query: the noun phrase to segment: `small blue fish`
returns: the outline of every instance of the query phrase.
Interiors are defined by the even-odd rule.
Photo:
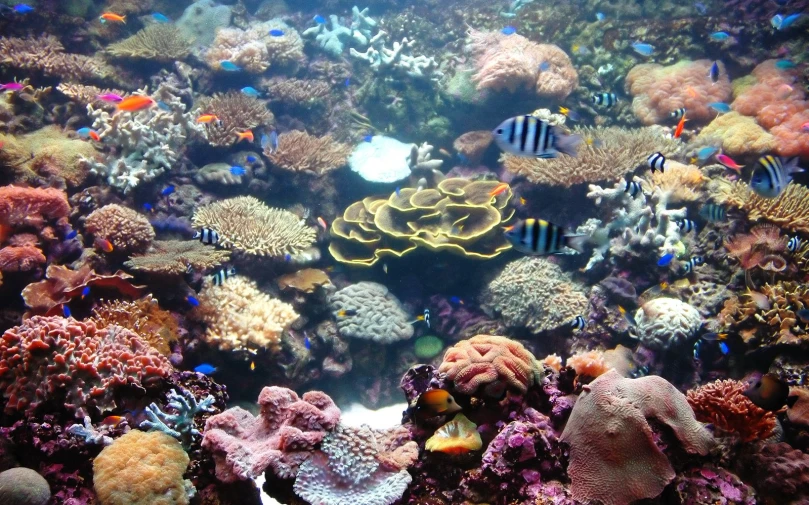
[[[90,286],[85,286],[81,294],[81,299],[83,299],[89,295],[91,291],[91,290]]]
[[[510,35],[514,34],[518,30],[513,26],[509,25],[504,27],[501,31],[504,35]]]
[[[255,156],[249,155],[247,156],[246,157],[246,161],[249,163],[256,163],[258,160]]]
[[[346,78],[344,82],[344,85],[347,89],[350,85],[350,82],[351,84],[350,78]]]
[[[78,233],[77,230],[72,230],[66,235],[65,239],[67,240],[71,240],[77,237]]]
[[[92,129],[88,127],[84,127],[77,130],[76,131],[78,135],[82,138],[88,138]]]
[[[72,314],[67,304],[63,304],[62,309],[64,319],[65,318],[70,318]]]
[[[230,166],[230,173],[235,176],[241,176],[245,175],[246,171],[244,167],[234,165],[236,166]]]
[[[32,6],[25,4],[18,4],[13,7],[13,11],[18,14],[26,14],[34,11],[34,8]]]
[[[711,80],[714,84],[718,81],[719,77],[719,72],[720,72],[718,64],[715,60],[710,68],[709,75],[709,76]]]
[[[156,12],[152,14],[152,19],[158,23],[169,23],[171,22],[170,18],[169,18],[163,14],[158,12]]]
[[[658,260],[657,265],[661,267],[663,267],[669,265],[674,258],[675,257],[674,253],[669,252],[665,254]]]
[[[401,190],[400,187],[396,187],[395,189],[395,193],[398,198],[400,195]]]
[[[799,19],[801,15],[800,13],[796,13],[782,18],[781,22],[777,28],[779,30],[784,30],[788,28],[792,25]]]
[[[222,69],[226,71],[233,72],[241,71],[242,70],[239,66],[232,62],[228,60],[222,60],[219,64]]]
[[[720,113],[727,113],[731,111],[732,110],[729,104],[722,102],[714,102],[708,104],[709,106],[710,107]]]
[[[780,29],[782,23],[784,18],[781,14],[777,14],[772,17],[770,21],[772,26],[776,29]]]
[[[719,343],[719,348],[723,355],[727,355],[729,352],[729,348],[727,344],[728,343],[722,342]]]
[[[653,54],[654,50],[654,46],[646,43],[638,42],[634,42],[631,46],[635,52],[643,56],[649,56]]]
[[[326,21],[324,17],[320,15],[315,15],[313,19],[316,24],[321,24],[321,25],[326,23]]]
[[[597,21],[602,22],[606,19],[606,15],[605,14],[601,12],[597,12],[596,15],[596,17]]]
[[[730,36],[727,32],[722,31],[718,31],[718,32],[711,33],[709,37],[713,40],[716,41],[723,41],[727,40]]]
[[[452,304],[459,305],[464,305],[464,303],[462,299],[460,297],[456,296],[452,296],[449,300]]]
[[[159,109],[169,112],[173,110],[171,108],[166,102],[162,101],[156,101],[156,105],[157,105]]]
[[[194,368],[194,372],[200,373],[204,375],[210,375],[216,372],[217,368],[207,363],[204,363]]]
[[[244,94],[248,96],[254,97],[258,97],[260,96],[260,92],[254,88],[249,86],[244,87],[240,91]]]
[[[777,68],[781,70],[787,70],[795,68],[795,63],[790,60],[783,59],[781,60],[776,61],[775,66]]]
[[[186,301],[188,301],[188,303],[194,307],[198,307],[200,303],[199,304],[199,300],[195,297],[191,295],[190,295],[186,297]]]
[[[292,258],[291,254],[287,253],[284,258],[286,262],[291,262]]]
[[[144,203],[142,207],[145,212],[152,212],[154,211],[153,206],[149,203]]]
[[[310,340],[307,335],[307,337],[304,338],[304,345],[307,350],[311,350],[311,344]]]
[[[548,71],[550,68],[550,63],[546,61],[543,61],[539,66],[539,70],[543,72]]]
[[[269,34],[274,37],[278,37],[283,36],[285,32],[283,30],[279,29],[273,29],[269,31]]]
[[[714,146],[707,146],[700,149],[697,153],[697,157],[700,162],[704,162],[706,161],[717,152],[719,151],[719,148]]]
[[[161,192],[161,196],[168,196],[175,192],[175,186],[171,185],[167,185]]]
[[[373,137],[374,136],[370,134],[363,136],[363,141],[366,142],[372,142]]]

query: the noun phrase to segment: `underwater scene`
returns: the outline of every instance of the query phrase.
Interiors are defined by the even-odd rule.
[[[809,0],[283,0],[0,0],[0,505],[809,505]]]

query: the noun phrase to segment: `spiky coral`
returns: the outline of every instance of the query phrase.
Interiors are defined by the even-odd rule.
[[[296,254],[302,252],[313,244],[316,238],[316,232],[313,228],[306,226],[298,216],[285,210],[270,208],[254,197],[238,197],[219,201],[197,209],[193,217],[193,225],[197,228],[209,228],[218,232],[220,239],[219,244],[223,247],[236,249],[250,254],[282,257],[288,254]]]
[[[278,101],[290,105],[296,105],[305,106],[310,104],[315,101],[324,99],[331,93],[331,87],[328,82],[320,80],[308,79],[285,79],[274,79],[262,81],[262,86],[266,89],[271,101]]]
[[[796,314],[800,310],[809,308],[809,287],[795,282],[779,282],[774,285],[765,284],[760,291],[752,296],[743,294],[744,300],[734,295],[725,301],[724,306],[719,315],[719,321],[726,328],[730,328],[737,332],[749,346],[765,346],[777,344],[797,344],[807,339],[807,328],[800,321]]]
[[[155,236],[152,226],[145,217],[132,209],[115,204],[109,204],[94,211],[85,219],[85,229],[99,239],[108,240],[113,246],[115,251],[127,254],[142,253],[148,250]]]
[[[154,241],[151,249],[144,254],[133,256],[124,263],[126,267],[139,272],[177,277],[184,274],[191,268],[197,271],[202,271],[214,268],[228,261],[231,255],[231,251],[221,250],[206,246],[197,241],[182,240]]]
[[[717,201],[740,209],[746,213],[751,221],[765,220],[777,224],[783,228],[809,234],[809,188],[800,184],[790,183],[778,198],[770,199],[761,197],[751,190],[747,183],[738,181],[730,184],[718,183],[713,185],[712,192]]]
[[[718,380],[688,391],[687,398],[697,420],[704,423],[712,423],[717,429],[736,435],[744,442],[749,442],[768,438],[777,424],[775,415],[756,406],[752,401],[742,394],[747,388],[747,384],[740,381],[728,380]]]
[[[265,148],[264,153],[272,163],[286,170],[305,173],[320,176],[345,165],[352,150],[353,146],[335,141],[330,135],[319,137],[312,136],[304,131],[294,130],[290,132],[283,133],[279,136],[277,149],[272,150],[270,145]]]
[[[272,113],[263,102],[256,98],[237,91],[231,91],[226,93],[217,93],[213,97],[200,99],[196,107],[200,114],[211,114],[216,116],[221,122],[212,122],[205,125],[205,135],[211,145],[218,146],[230,146],[239,140],[237,134],[261,126],[271,126],[274,122],[274,117]]]
[[[157,23],[148,26],[139,31],[135,35],[109,46],[106,52],[115,57],[155,60],[161,62],[168,62],[185,59],[190,53],[191,44],[175,25]]]

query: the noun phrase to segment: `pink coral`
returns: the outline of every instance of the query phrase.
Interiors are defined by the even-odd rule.
[[[259,395],[260,414],[257,418],[242,408],[235,407],[209,418],[206,424],[202,446],[212,453],[215,462],[217,478],[224,482],[253,479],[270,467],[278,478],[291,478],[295,476],[301,463],[313,452],[315,446],[320,443],[327,432],[335,428],[340,419],[340,411],[328,395],[318,391],[306,392],[301,399],[293,390],[274,386],[264,388]]]
[[[744,382],[731,380],[718,380],[687,392],[687,399],[699,421],[713,424],[717,429],[738,435],[745,442],[765,439],[770,436],[776,425],[776,416],[771,412],[765,411],[757,406],[748,398],[742,394],[748,388]]]
[[[646,418],[652,418],[670,428],[687,452],[706,455],[713,446],[713,437],[696,419],[684,395],[666,380],[656,376],[649,376],[637,379],[626,379],[613,369],[587,385],[575,405],[560,440],[570,445],[570,464],[567,470],[572,482],[572,496],[582,502],[599,501],[605,505],[625,505],[640,499],[657,497],[676,474],[664,453],[656,446],[654,434]]]
[[[718,82],[713,83],[708,75],[713,61],[709,60],[683,61],[667,67],[656,64],[638,64],[630,70],[626,78],[626,90],[635,97],[633,101],[633,111],[638,119],[646,125],[657,124],[671,120],[670,113],[684,106],[687,111],[687,119],[695,121],[706,121],[715,117],[717,113],[707,105],[713,102],[727,102],[731,96],[731,85],[723,64],[719,63],[720,72]]]
[[[486,32],[471,30],[469,35],[470,39],[470,49],[475,59],[477,73],[473,77],[478,89],[508,90],[512,93],[521,88],[533,89],[538,95],[565,99],[578,85],[578,75],[567,54],[557,46],[550,44],[538,44],[518,34],[507,35],[497,32]]]
[[[6,272],[21,271],[29,271],[46,262],[46,258],[40,249],[32,245],[25,245],[23,246],[10,246],[0,249],[0,271]]]
[[[70,210],[66,194],[62,191],[52,188],[28,188],[13,186],[0,187],[0,225],[15,227],[30,226],[40,228],[50,221],[56,221],[67,216]]]
[[[90,408],[101,412],[115,407],[114,397],[116,388],[127,385],[139,386],[150,379],[166,376],[173,370],[168,360],[131,331],[115,326],[99,329],[91,322],[80,322],[71,318],[34,316],[4,333],[0,342],[0,390],[7,401],[5,411],[9,414],[20,412],[31,416],[42,402],[61,401],[67,410],[75,413],[77,417],[83,417]]]

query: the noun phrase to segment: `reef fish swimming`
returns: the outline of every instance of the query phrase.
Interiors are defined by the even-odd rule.
[[[529,218],[507,227],[505,231],[505,237],[517,251],[532,255],[544,255],[560,253],[566,246],[579,252],[583,252],[583,248],[589,237],[583,234],[569,234],[561,227],[545,220]]]
[[[541,158],[556,158],[560,152],[572,156],[576,156],[578,146],[582,139],[580,135],[567,135],[560,129],[551,125],[546,121],[537,118],[531,115],[510,117],[493,130],[494,139],[498,146],[505,152],[519,156],[529,156]]]
[[[442,415],[448,415],[458,412],[462,410],[453,397],[449,392],[443,389],[433,389],[420,394],[410,408],[411,413],[416,419],[423,420]]]
[[[786,161],[782,158],[771,155],[767,155],[760,158],[756,163],[750,183],[750,188],[759,196],[770,199],[778,197],[792,180],[793,174],[805,171],[797,166],[798,158],[794,158],[790,160]]]
[[[789,386],[775,374],[767,373],[742,393],[756,405],[765,410],[772,411],[776,411],[782,408],[786,403],[789,392]]]

